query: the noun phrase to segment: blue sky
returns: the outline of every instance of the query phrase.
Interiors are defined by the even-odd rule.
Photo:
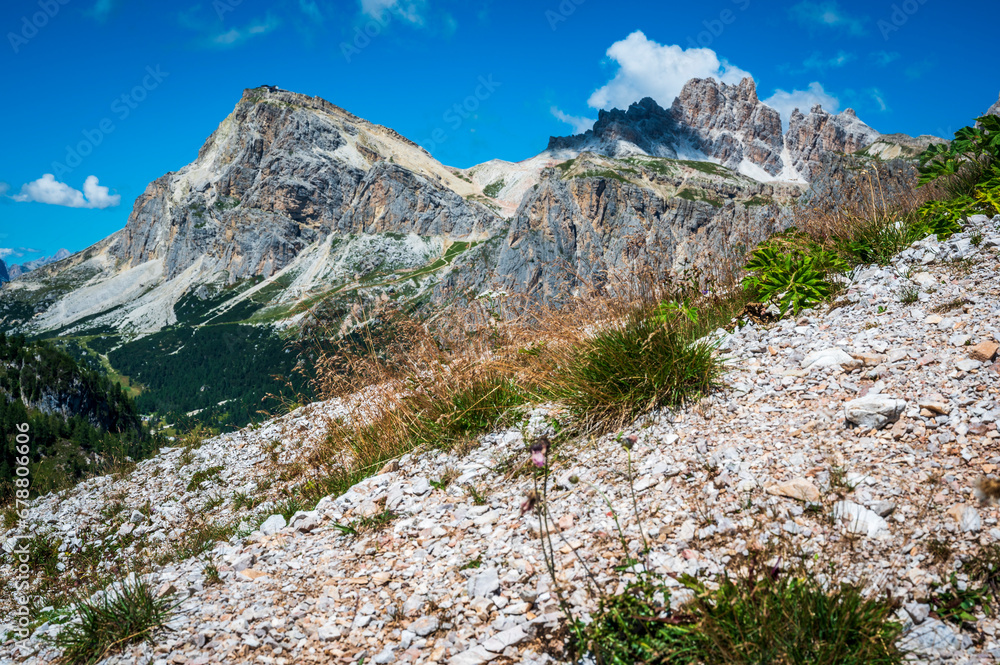
[[[596,117],[598,109],[622,106],[649,94],[666,107],[688,77],[713,75],[726,81],[753,74],[760,96],[787,114],[796,105],[806,109],[819,100],[830,111],[852,107],[877,131],[949,136],[997,100],[1000,79],[984,72],[982,62],[995,38],[995,2],[806,0],[780,3],[749,0],[637,2],[630,0],[461,1],[457,0],[206,0],[154,3],[131,0],[6,0],[0,9],[5,97],[0,112],[4,133],[0,166],[0,257],[15,264],[66,248],[76,252],[124,226],[133,203],[149,182],[194,160],[202,143],[236,104],[244,88],[267,84],[321,97],[419,142],[446,164],[465,167],[493,158],[523,160],[545,149],[548,136],[574,133]],[[473,95],[484,79],[492,90],[457,127],[448,110]],[[439,127],[446,140],[429,141]]]

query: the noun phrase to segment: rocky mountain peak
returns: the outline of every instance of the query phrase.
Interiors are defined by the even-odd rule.
[[[671,111],[677,122],[687,128],[693,148],[707,157],[735,170],[764,178],[777,176],[781,171],[782,132],[780,116],[778,112],[760,102],[753,79],[746,77],[737,85],[722,84],[713,79],[693,79],[686,84],[672,106]]]
[[[624,110],[601,111],[593,129],[576,136],[550,138],[548,151],[553,157],[568,158],[585,150],[617,158],[640,154],[671,158],[688,158],[715,162],[762,181],[772,180],[809,181],[820,169],[820,151],[854,152],[874,142],[880,135],[863,123],[852,109],[832,115],[816,104],[807,116],[797,109],[793,112],[788,133],[784,133],[779,112],[759,100],[754,79],[746,77],[737,84],[726,84],[712,78],[690,79],[668,110],[646,97]]]
[[[811,182],[821,170],[822,154],[831,152],[851,153],[864,149],[876,142],[881,135],[858,118],[854,110],[849,108],[838,114],[832,114],[824,110],[817,103],[806,116],[796,108],[791,115],[789,125],[785,138],[785,143],[791,162],[791,166],[802,179]]]
[[[10,280],[6,265],[2,259],[0,259],[0,282],[6,282]]]

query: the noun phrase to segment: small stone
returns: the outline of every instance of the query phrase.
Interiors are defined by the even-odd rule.
[[[421,477],[414,480],[414,481],[408,491],[412,494],[417,496],[421,496],[431,491],[431,486],[426,478]]]
[[[959,522],[959,526],[963,532],[968,533],[979,532],[982,528],[982,520],[977,509],[974,506],[966,504],[958,504],[948,509],[947,514]]]
[[[891,501],[882,500],[878,502],[871,507],[871,510],[881,517],[884,518],[892,514],[896,509],[896,504]]]
[[[496,653],[501,653],[506,649],[522,642],[528,639],[528,635],[520,625],[515,627],[501,632],[485,640],[482,644],[487,650]]]
[[[488,651],[484,646],[475,646],[468,650],[457,654],[451,657],[448,661],[448,665],[481,665],[497,658],[498,654]]]
[[[997,355],[1000,345],[996,342],[987,340],[971,347],[968,354],[974,360],[982,362],[991,362]]]
[[[801,367],[805,369],[836,366],[842,367],[846,369],[855,369],[863,366],[863,361],[851,356],[841,349],[835,347],[809,353],[801,363]]]
[[[243,576],[248,579],[252,581],[268,576],[268,573],[261,571],[253,569],[245,569],[247,570],[240,571],[239,575]]]
[[[130,516],[130,522],[134,524],[138,524],[142,523],[145,519],[145,515],[141,512],[137,510],[133,510]]]
[[[922,409],[926,409],[934,413],[942,415],[949,415],[952,409],[948,403],[929,398],[918,401],[918,406]]]
[[[403,604],[403,613],[407,616],[411,616],[420,612],[426,604],[425,598],[419,594],[412,594]]]
[[[478,527],[481,527],[491,525],[497,522],[500,517],[500,513],[495,510],[491,510],[473,520],[473,524]]]
[[[833,512],[834,518],[845,522],[848,530],[853,533],[865,534],[869,537],[874,537],[888,530],[888,525],[884,519],[874,512],[852,501],[839,501],[834,505]]]
[[[948,625],[937,619],[928,618],[903,637],[900,642],[900,646],[909,651],[954,653],[961,648],[961,639]]]
[[[778,496],[782,496],[806,502],[810,502],[814,503],[820,501],[820,493],[818,488],[810,481],[804,478],[797,478],[781,483],[772,485],[766,488],[767,493]]]
[[[435,632],[439,628],[440,622],[436,616],[424,616],[410,623],[408,629],[413,632],[418,636],[425,637]]]
[[[319,524],[319,515],[318,511],[299,511],[294,514],[289,521],[289,526],[300,532],[309,532],[316,528]]]
[[[905,409],[906,401],[885,395],[869,395],[850,401],[845,406],[845,417],[847,421],[866,430],[883,428],[888,424],[896,421]]]
[[[983,363],[977,360],[970,359],[967,359],[956,362],[955,367],[961,371],[968,373],[979,369],[982,367]]]
[[[499,575],[497,569],[493,568],[489,568],[474,575],[469,579],[467,586],[467,591],[470,598],[483,598],[493,595],[500,587]]]
[[[272,535],[284,528],[287,524],[283,516],[275,514],[271,516],[264,521],[259,528],[260,532],[265,535]]]
[[[917,285],[925,287],[933,286],[937,281],[931,273],[927,272],[921,272],[912,276],[912,281]]]
[[[911,618],[914,624],[919,625],[928,618],[930,611],[930,605],[915,602],[904,605],[904,609]]]
[[[342,633],[338,627],[332,623],[327,623],[317,628],[317,638],[322,641],[328,641],[335,640],[341,637]]]
[[[970,335],[958,333],[949,337],[949,341],[953,346],[958,347],[966,346],[970,339],[971,339]]]

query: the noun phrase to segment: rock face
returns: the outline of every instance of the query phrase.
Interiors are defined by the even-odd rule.
[[[661,274],[694,266],[709,267],[708,257],[714,257],[717,265],[737,245],[749,246],[791,223],[786,209],[777,203],[749,206],[726,200],[738,189],[725,181],[704,183],[703,196],[716,202],[664,196],[654,189],[615,179],[561,177],[553,172],[522,202],[497,253],[495,274],[488,284],[492,290],[530,293],[548,301],[570,293],[584,283],[598,288],[619,283],[634,274]],[[740,199],[754,190],[761,199],[773,200],[792,193],[769,185],[746,183]]]
[[[984,115],[995,115],[1000,116],[1000,97],[989,109],[988,109]]]
[[[686,84],[670,109],[678,123],[690,128],[696,138],[694,144],[699,151],[711,156],[727,167],[746,172],[747,164],[755,165],[771,176],[777,176],[783,169],[781,154],[783,147],[781,120],[778,111],[761,103],[758,98],[754,81],[745,77],[738,86],[718,83],[713,79],[694,79]]]
[[[880,137],[877,132],[858,119],[854,111],[850,109],[835,115],[826,112],[817,104],[807,116],[796,110],[791,114],[786,142],[792,166],[801,177],[810,182],[819,174],[822,155],[832,152],[851,153],[860,150],[875,142]]]
[[[127,225],[111,245],[110,254],[128,267],[162,260],[166,279],[176,277],[201,257],[228,273],[230,282],[257,275],[270,276],[293,260],[304,248],[332,233],[344,234],[386,231],[467,238],[486,236],[496,229],[499,219],[486,208],[470,202],[441,182],[448,176],[461,183],[414,144],[386,128],[372,125],[321,99],[267,87],[247,90],[234,110],[205,143],[194,163],[154,181],[136,202]]]
[[[10,280],[6,265],[2,259],[0,259],[0,282],[6,282]]]
[[[617,157],[644,154],[661,157],[707,159],[758,178],[811,181],[818,172],[821,156],[828,152],[855,152],[875,142],[881,135],[857,118],[851,109],[835,115],[825,112],[817,104],[807,116],[797,110],[792,115],[788,132],[784,135],[779,112],[759,101],[754,81],[748,77],[736,85],[723,84],[710,78],[689,80],[668,111],[647,97],[626,110],[601,111],[594,128],[581,135],[550,138],[548,149],[552,154],[565,156],[586,151]]]

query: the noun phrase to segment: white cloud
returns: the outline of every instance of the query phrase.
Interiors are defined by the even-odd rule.
[[[0,196],[4,195],[9,189],[9,184],[5,182],[0,181]]]
[[[592,129],[596,121],[595,119],[578,116],[572,116],[565,113],[555,106],[551,106],[550,111],[555,118],[572,126],[575,134],[580,134]]]
[[[213,45],[222,48],[226,48],[238,45],[255,36],[267,34],[279,26],[280,22],[269,15],[263,20],[258,20],[239,28],[233,28],[226,32],[217,35],[210,40]]]
[[[803,62],[803,70],[815,69],[816,70],[823,70],[842,67],[848,63],[856,59],[856,55],[841,50],[835,56],[829,57],[823,57],[818,52],[814,53]]]
[[[608,49],[607,55],[618,64],[619,68],[613,79],[593,93],[588,101],[591,107],[601,109],[616,107],[624,108],[645,97],[651,97],[664,107],[670,106],[687,81],[691,79],[712,77],[726,83],[736,83],[750,74],[718,57],[714,50],[703,48],[684,49],[677,45],[662,45],[649,39],[640,31],[636,31],[623,40],[615,43]]]
[[[819,104],[827,111],[831,113],[838,113],[840,103],[838,98],[826,92],[820,82],[811,82],[806,90],[793,90],[789,92],[778,88],[772,96],[761,101],[767,105],[779,111],[784,127],[787,128],[790,116],[794,109],[798,109],[807,115],[814,105]]]
[[[426,8],[426,0],[360,0],[362,12],[376,19],[381,19],[387,11],[415,25],[423,25]]]
[[[13,200],[20,202],[36,202],[75,208],[82,208],[101,209],[118,206],[121,199],[120,195],[109,195],[109,188],[99,185],[98,177],[91,175],[86,178],[82,192],[71,187],[64,183],[56,181],[52,174],[44,174],[42,178],[23,185],[19,193],[12,196]]]
[[[323,22],[323,16],[315,0],[299,0],[299,5],[300,9],[308,18],[314,22],[321,23]]]
[[[880,111],[884,112],[888,110],[888,106],[884,99],[882,92],[877,88],[872,88],[869,92],[873,100],[878,107]]]
[[[897,52],[889,52],[882,50],[871,53],[870,57],[873,62],[879,66],[886,66],[891,63],[900,58],[901,54]]]
[[[5,259],[9,256],[13,256],[15,258],[20,258],[28,254],[36,254],[41,252],[36,249],[24,247],[19,247],[17,248],[0,248],[0,259]],[[7,234],[0,234],[0,237],[6,237]]]
[[[841,8],[835,0],[825,0],[821,2],[810,0],[804,0],[790,8],[791,16],[807,27],[817,26],[843,29],[853,36],[860,36],[867,33],[866,24],[868,19],[864,17],[853,17],[849,15]]]

